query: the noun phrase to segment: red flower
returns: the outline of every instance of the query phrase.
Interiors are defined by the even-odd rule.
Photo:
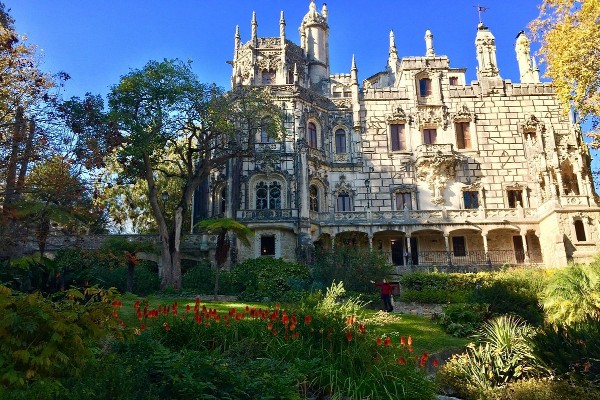
[[[382,341],[380,337],[378,337],[377,340],[377,344],[379,347],[382,343]]]
[[[438,359],[434,359],[433,361],[433,365],[436,369],[439,365]]]
[[[425,352],[422,356],[420,361],[420,365],[424,367],[426,364],[428,357],[428,353]]]
[[[270,332],[273,328],[273,324],[272,323],[268,323],[267,327]]]
[[[404,336],[402,336],[400,340],[400,344],[403,346],[407,345],[406,344],[406,340]]]
[[[138,309],[140,307],[140,303],[139,300],[136,300],[134,304],[134,309]]]
[[[353,325],[356,320],[355,316],[349,316],[346,321],[346,325],[349,326]]]
[[[200,303],[200,299],[198,296],[195,301],[195,305],[197,305],[197,307]]]
[[[163,325],[166,331],[170,331],[171,329],[170,325],[168,324],[170,323],[165,322]]]
[[[138,309],[137,313],[137,317],[140,321],[141,319],[142,321],[143,317],[141,310]]]
[[[195,316],[195,320],[197,324],[200,324],[202,322],[202,318],[200,314],[198,313],[196,313]]]
[[[120,325],[123,329],[124,327],[125,329],[126,325],[124,321],[122,321],[121,320]]]
[[[347,340],[349,343],[352,339],[352,336],[351,331],[347,331]]]
[[[117,310],[113,310],[113,314],[114,318],[118,318],[118,312]]]
[[[235,308],[231,308],[229,311],[229,316],[231,316],[235,315],[236,311]]]
[[[190,312],[191,307],[190,306],[188,303],[186,306],[186,311],[189,312]]]
[[[386,337],[385,342],[384,340],[384,344],[387,346],[390,346],[391,345],[391,341],[390,337]]]
[[[359,335],[361,335],[365,333],[366,331],[366,326],[362,324],[359,324],[358,328],[359,330]]]
[[[296,332],[291,336],[295,339],[297,339],[299,336],[299,332]]]
[[[245,306],[247,307],[245,309],[247,314],[249,311],[249,306]]]
[[[407,342],[409,346],[412,346],[412,338],[410,335],[408,338],[408,342]]]
[[[296,325],[297,324],[294,323],[290,324],[289,329],[290,331],[294,331],[296,327]]]
[[[277,329],[273,329],[272,332],[272,333],[275,337],[277,334]]]
[[[286,312],[284,310],[282,317],[282,324],[283,322],[284,326],[287,326],[289,323],[289,318]]]
[[[140,326],[140,330],[143,332],[144,331],[146,327],[144,323],[143,322]]]
[[[405,365],[406,365],[406,361],[404,357],[400,357],[398,360],[398,364]]]
[[[306,315],[304,321],[305,325],[309,325],[310,324],[312,319],[310,315]]]

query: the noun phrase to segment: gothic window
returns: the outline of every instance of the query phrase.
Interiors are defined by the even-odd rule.
[[[583,221],[579,219],[574,221],[574,225],[576,236],[577,241],[579,242],[583,242],[587,240],[586,237],[585,227]]]
[[[336,153],[340,154],[348,152],[346,150],[346,132],[342,129],[338,129],[335,133],[335,145]]]
[[[453,254],[458,257],[465,256],[466,256],[466,244],[465,237],[463,236],[454,236],[456,237],[452,237]]]
[[[278,181],[266,182],[262,181],[257,184],[256,189],[256,209],[281,209],[281,185]]]
[[[405,126],[404,124],[390,124],[390,133],[391,151],[395,151],[406,150],[406,143],[404,130]]]
[[[508,189],[507,192],[508,207],[511,208],[516,208],[518,204],[523,207],[522,190],[520,189]]]
[[[412,194],[409,192],[399,192],[395,194],[395,209],[399,211],[401,211],[405,209],[412,210]]]
[[[437,140],[437,133],[436,129],[424,129],[423,132],[423,143],[426,144],[436,144]]]
[[[290,69],[287,74],[287,84],[293,84],[294,82],[294,74],[293,69]]]
[[[307,138],[308,146],[314,148],[318,147],[317,146],[317,129],[315,124],[311,122],[309,122],[307,126]]]
[[[269,70],[263,70],[261,76],[262,74],[262,84],[265,85],[270,85],[275,83],[275,71]]]
[[[260,239],[260,255],[263,256],[274,256],[275,254],[275,236],[273,235],[262,235]]]
[[[457,122],[455,125],[456,137],[457,149],[471,149],[470,122]]]
[[[344,212],[351,211],[351,202],[350,195],[346,192],[344,191],[339,193],[337,197],[337,201],[336,210],[339,212]]]
[[[478,191],[464,191],[463,193],[464,207],[466,209],[477,209],[479,206],[479,198],[478,200],[479,195]]]
[[[524,139],[526,140],[530,139],[533,141],[537,140],[536,139],[536,131],[534,130],[526,130],[524,133]]]
[[[427,97],[432,95],[432,83],[431,79],[427,78],[423,78],[419,80],[419,92],[421,97]]]
[[[266,129],[263,127],[261,128],[260,137],[260,143],[275,143],[275,138],[269,136],[267,133]]]
[[[310,211],[313,211],[318,212],[319,210],[319,206],[318,189],[315,185],[311,185],[309,188],[309,201]]]
[[[452,86],[457,86],[458,84],[458,77],[457,77],[454,76],[449,78],[449,85]]]

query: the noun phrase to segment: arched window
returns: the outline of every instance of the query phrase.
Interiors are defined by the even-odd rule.
[[[338,129],[335,133],[335,145],[336,153],[340,154],[345,153],[347,152],[346,147],[346,132],[342,129]]]
[[[256,189],[256,209],[281,209],[281,185],[278,181],[266,182],[262,181],[257,184]]]
[[[336,210],[339,212],[344,212],[351,211],[351,201],[350,196],[347,192],[343,191],[338,194],[337,199],[337,205]]]
[[[575,230],[576,236],[577,241],[582,242],[587,241],[586,236],[585,227],[582,220],[575,220],[574,223]]]
[[[318,189],[315,185],[311,185],[309,188],[309,203],[310,211],[320,212],[319,211],[319,206]]]
[[[309,122],[307,126],[307,136],[308,146],[314,148],[318,147],[317,146],[317,129],[315,124],[311,122]]]

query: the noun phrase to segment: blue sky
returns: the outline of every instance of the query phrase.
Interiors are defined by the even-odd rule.
[[[309,6],[309,0],[130,0],[4,0],[16,21],[16,30],[42,49],[44,69],[50,72],[66,71],[72,78],[65,86],[64,97],[81,96],[87,92],[106,94],[111,86],[117,83],[120,76],[132,69],[141,68],[148,60],[168,58],[192,59],[195,70],[203,82],[214,82],[228,89],[231,70],[226,61],[232,59],[233,39],[236,24],[240,25],[242,40],[247,41],[250,35],[250,22],[253,9],[257,12],[259,36],[279,36],[279,11],[285,11],[287,38],[299,43],[298,27]],[[352,55],[356,56],[360,81],[383,69],[387,60],[389,30],[394,29],[399,56],[423,55],[425,51],[424,34],[426,29],[433,31],[436,54],[449,56],[452,67],[467,67],[467,81],[475,79],[475,57],[474,40],[478,21],[476,1],[457,0],[453,1],[425,0],[414,2],[399,0],[328,0],[327,4],[329,11],[331,71],[337,73],[349,72]],[[514,49],[516,34],[538,15],[537,0],[482,0],[481,5],[489,9],[482,14],[484,22],[496,37],[500,73],[503,78],[518,82],[518,72]],[[316,1],[320,11],[323,2]]]

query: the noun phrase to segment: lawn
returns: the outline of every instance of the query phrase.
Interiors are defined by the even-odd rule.
[[[469,341],[469,339],[453,337],[444,332],[440,326],[427,317],[406,314],[392,313],[386,313],[365,309],[359,319],[367,320],[376,333],[383,337],[389,336],[393,342],[399,343],[401,337],[412,337],[415,353],[436,353],[446,350],[459,349],[465,346]],[[143,298],[128,294],[123,296],[123,305],[119,314],[121,319],[128,325],[137,325],[138,323],[134,306],[136,300],[142,302],[147,301],[149,308],[157,308],[161,306],[171,306],[176,302],[180,311],[185,310],[186,306],[194,307],[196,299],[189,297],[171,297],[151,296]],[[205,305],[209,309],[216,309],[219,314],[226,314],[233,308],[239,311],[245,310],[247,306],[251,308],[272,309],[275,304],[242,302],[218,302],[201,299],[201,305]]]

